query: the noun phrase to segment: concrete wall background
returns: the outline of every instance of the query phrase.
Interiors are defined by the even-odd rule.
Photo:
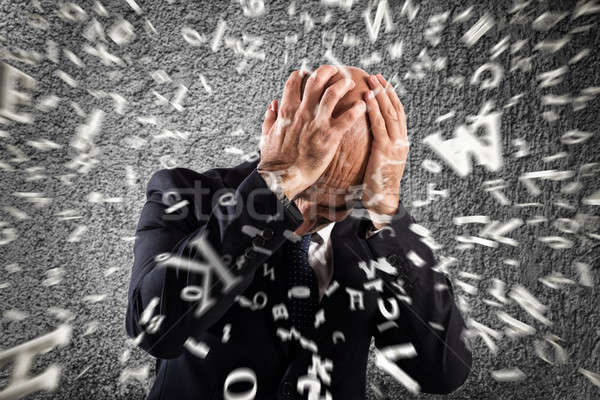
[[[256,151],[264,111],[272,99],[279,97],[288,74],[303,64],[312,69],[326,62],[323,32],[336,32],[332,50],[339,60],[391,78],[395,73],[406,91],[401,97],[407,112],[411,149],[402,187],[403,201],[443,248],[436,254],[458,259],[448,267],[451,278],[472,284],[479,290],[471,295],[457,285],[456,292],[470,308],[464,315],[501,333],[506,326],[495,314],[499,309],[537,329],[533,335],[495,340],[499,349],[494,355],[479,337],[473,338],[474,368],[466,385],[449,397],[455,399],[596,399],[600,392],[578,369],[600,372],[600,346],[598,276],[598,206],[582,202],[598,189],[598,174],[581,166],[599,161],[598,116],[598,11],[591,5],[566,1],[535,1],[524,6],[516,21],[512,2],[413,1],[420,8],[412,21],[402,13],[403,1],[388,1],[395,29],[386,33],[384,22],[374,44],[369,40],[363,13],[370,4],[356,0],[350,10],[317,2],[295,1],[295,13],[290,13],[290,2],[264,1],[265,13],[255,17],[244,15],[239,1],[206,2],[138,0],[139,14],[126,2],[103,2],[107,16],[98,15],[91,0],[77,3],[87,14],[80,22],[60,17],[60,5],[49,1],[0,1],[0,59],[37,80],[30,104],[21,109],[32,114],[32,124],[0,120],[3,244],[0,248],[1,348],[7,349],[44,334],[66,321],[74,330],[69,344],[34,358],[32,374],[39,373],[55,362],[63,367],[57,392],[38,392],[30,398],[142,398],[154,375],[152,359],[127,341],[123,326],[134,233],[148,178],[156,170],[173,164],[199,170],[240,163],[240,153]],[[446,139],[470,115],[475,115],[488,99],[502,112],[500,128],[503,167],[495,172],[477,165],[467,177],[460,177],[422,140],[440,129]],[[502,223],[518,217],[525,223],[506,235],[520,242],[518,246],[458,248],[457,235],[476,235],[482,226],[456,226],[452,217],[484,214]],[[548,326],[533,318],[513,300],[497,308],[484,302],[495,278],[505,282],[507,295],[517,284],[526,287],[547,309],[544,314],[553,324]],[[507,35],[509,44],[528,38],[522,49],[510,55],[510,48],[494,60],[504,72],[497,88],[484,89],[468,84],[476,69],[490,60],[490,49]],[[403,387],[377,369],[371,359],[368,383],[369,398],[399,399],[411,396]],[[108,65],[85,51],[85,45],[98,45],[82,36],[95,17],[106,30],[105,50],[122,61]],[[533,197],[519,178],[523,173],[551,169],[576,172],[574,178],[539,181],[540,195]],[[496,25],[470,48],[460,39],[487,11]],[[541,341],[554,361],[551,344],[543,339],[552,333],[568,356],[563,364],[545,362],[535,351],[535,341]],[[261,38],[264,60],[253,58],[248,42],[242,43],[245,54],[226,47],[226,37],[241,41],[243,33]],[[132,24],[136,37],[131,43],[119,45],[107,35],[111,26],[122,18]],[[87,122],[95,110],[103,110],[99,131],[89,142],[75,140],[78,126]],[[433,62],[447,56],[446,67],[425,69],[422,79],[406,78],[406,72],[418,70],[419,54],[425,47]],[[436,47],[424,37],[431,16],[449,12]],[[483,187],[485,181],[503,179],[509,205],[502,205]],[[520,382],[497,382],[490,371],[517,367],[526,375]],[[546,12],[567,14],[549,30],[535,30],[531,23]],[[539,74],[567,65],[562,83],[540,88]],[[153,90],[172,100],[181,84],[188,88],[179,111],[170,104],[157,104]],[[428,182],[449,193],[422,207],[411,207],[413,201],[426,198]],[[184,40],[180,31],[185,25],[205,36],[206,42],[195,48]],[[559,272],[574,282],[552,289],[538,279]],[[592,133],[586,142],[563,144],[560,136],[571,130]],[[557,235],[571,240],[571,248],[556,249],[538,239]],[[576,218],[581,224],[571,233],[561,232],[555,225],[560,218]],[[537,43],[568,38],[568,43],[554,52],[535,48]],[[224,38],[215,52],[210,48],[220,18],[226,23]],[[543,105],[542,97],[549,94],[570,96],[566,105]],[[520,138],[528,142],[529,154],[518,159],[513,141]],[[119,377],[127,370],[142,370],[142,379],[119,383]],[[519,57],[531,57],[531,70],[509,70]],[[96,162],[87,166],[71,162],[90,150]],[[403,54],[394,60],[388,50],[391,43],[403,41]],[[576,261],[589,265],[590,288],[575,266]],[[426,158],[438,162],[443,169],[436,175],[422,166]],[[164,70],[172,81],[160,84],[151,76],[155,70]],[[0,373],[0,388],[5,386],[13,366],[8,364]],[[352,48],[343,44],[344,34],[353,35],[361,42]],[[573,193],[560,192],[571,182],[580,181],[581,189]],[[452,20],[471,6],[472,15],[462,23]],[[65,55],[68,48],[85,64],[79,67]],[[377,52],[381,60],[367,67],[362,61]],[[59,97],[55,107],[43,107],[50,94]],[[116,108],[111,92],[123,97],[122,109]],[[582,60],[568,64],[584,48],[590,51]],[[53,61],[47,48],[55,43],[59,57]],[[543,158],[565,151],[566,157],[546,162]],[[68,84],[56,71],[65,71],[76,83]],[[521,94],[518,104],[505,108],[511,97]],[[479,280],[459,275],[463,271],[481,275]],[[547,220],[538,224],[525,222],[539,215]],[[450,112],[455,115],[439,123],[435,119]],[[516,204],[539,202],[539,207],[520,207]],[[154,138],[169,131],[180,137]],[[505,264],[504,259],[518,259],[518,266]],[[210,94],[202,84],[201,75],[212,90]],[[54,146],[40,146],[41,140],[49,140]],[[464,85],[451,84],[462,75]],[[247,63],[240,73],[236,69],[245,59]],[[157,33],[146,27],[149,20]],[[21,193],[39,193],[31,198]]]

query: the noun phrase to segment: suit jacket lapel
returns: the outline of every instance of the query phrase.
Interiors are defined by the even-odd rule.
[[[364,238],[370,223],[368,220],[349,217],[344,220],[335,224],[331,234],[334,269],[333,273],[332,282],[335,280],[340,284],[363,290],[362,286],[365,279],[364,273],[359,267],[360,261],[369,263],[373,257]]]

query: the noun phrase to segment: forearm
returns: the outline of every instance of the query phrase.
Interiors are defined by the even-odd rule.
[[[221,318],[233,303],[236,296],[244,291],[251,283],[257,266],[263,263],[285,240],[283,233],[286,229],[292,231],[303,222],[284,209],[273,192],[267,186],[255,169],[237,188],[231,201],[216,204],[207,220],[188,235],[174,229],[164,233],[164,228],[145,230],[138,232],[127,322],[128,332],[132,337],[144,332],[139,345],[151,354],[164,358],[176,357],[181,352],[183,343],[193,333],[205,330]],[[139,321],[144,310],[156,297],[161,300],[154,313],[165,317],[160,327],[151,334]],[[182,290],[192,288],[200,299],[190,301],[182,298]],[[156,257],[156,251],[164,240],[171,241],[169,250]],[[144,260],[148,254],[155,254],[151,258]],[[150,207],[157,208],[156,204],[150,202]],[[208,292],[202,292],[208,286]],[[158,210],[147,210],[154,213]]]
[[[472,361],[471,352],[463,338],[465,324],[454,300],[453,290],[449,279],[441,273],[429,269],[424,273],[430,276],[422,276],[411,284],[405,285],[407,301],[400,302],[400,322],[404,327],[408,340],[415,348],[418,357],[405,360],[405,367],[413,372],[413,377],[420,382],[422,391],[429,393],[448,393],[453,391],[463,383],[470,370]],[[396,288],[386,287],[390,292]]]
[[[446,393],[452,391],[464,381],[470,369],[471,363],[471,353],[463,339],[464,321],[454,301],[454,295],[450,280],[442,273],[434,270],[435,258],[431,250],[409,226],[415,222],[402,207],[389,223],[390,230],[384,230],[371,236],[367,241],[375,259],[388,262],[395,269],[396,273],[379,272],[379,276],[383,281],[381,297],[388,306],[390,301],[397,302],[399,310],[396,327],[385,323],[389,322],[381,314],[377,320],[380,331],[376,330],[376,345],[381,346],[389,346],[409,342],[414,346],[417,356],[413,358],[398,360],[398,364],[412,376],[421,386],[422,391],[430,393]]]

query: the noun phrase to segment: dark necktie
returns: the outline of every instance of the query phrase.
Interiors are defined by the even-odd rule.
[[[290,317],[294,326],[301,332],[309,336],[314,328],[314,316],[318,306],[319,299],[317,278],[315,273],[309,263],[308,258],[308,251],[311,239],[311,234],[303,235],[300,241],[288,243],[287,253],[288,283],[288,291],[296,287],[295,291],[302,296],[294,295],[289,299],[290,309]],[[310,295],[305,297],[301,295],[308,290],[310,290]]]

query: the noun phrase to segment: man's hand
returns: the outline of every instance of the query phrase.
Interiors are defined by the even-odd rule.
[[[310,76],[306,83],[304,94],[301,99],[302,73],[295,70],[286,81],[280,107],[273,101],[266,113],[262,127],[261,148],[261,159],[257,168],[259,172],[269,183],[275,174],[282,190],[290,200],[314,183],[323,173],[333,158],[343,135],[366,110],[365,102],[357,101],[352,107],[337,118],[332,118],[332,113],[336,105],[345,94],[355,86],[351,79],[342,79],[331,85],[324,91],[325,86],[332,76],[338,72],[336,67],[329,65],[322,65]]]
[[[372,90],[367,93],[365,97],[373,138],[369,159],[363,183],[363,191],[362,200],[372,220],[374,227],[378,229],[386,225],[386,220],[397,211],[399,200],[400,183],[404,170],[409,147],[407,136],[406,118],[403,106],[392,86],[387,83],[379,73],[378,76],[371,75],[368,80]]]

